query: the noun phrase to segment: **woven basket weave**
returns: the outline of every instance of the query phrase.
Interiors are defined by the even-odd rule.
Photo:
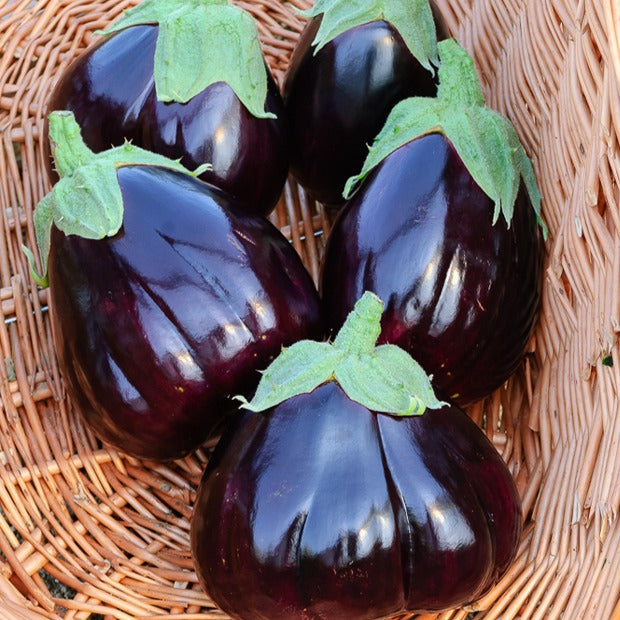
[[[475,608],[442,613],[441,619],[490,618],[620,618],[620,353],[617,342],[620,323],[620,7],[619,0],[436,0],[456,38],[474,55],[490,105],[510,116],[532,158],[544,198],[544,216],[550,229],[542,315],[526,361],[506,386],[468,411],[484,428],[508,464],[522,495],[527,520],[518,557],[511,571]],[[42,164],[41,135],[46,98],[63,68],[97,38],[93,31],[107,25],[136,0],[0,0],[0,338],[0,619],[103,619],[158,618],[189,620],[224,618],[199,588],[188,549],[189,519],[195,490],[209,450],[167,466],[134,460],[104,447],[82,426],[63,390],[52,347],[45,291],[39,291],[29,277],[21,243],[34,247],[33,208],[49,189]],[[316,281],[330,219],[291,182],[272,218],[298,250]],[[281,79],[302,24],[293,7],[307,8],[310,0],[256,0],[239,3],[258,19],[265,52],[277,77]]]

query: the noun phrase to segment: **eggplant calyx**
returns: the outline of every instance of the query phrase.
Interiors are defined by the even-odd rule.
[[[315,54],[328,43],[347,30],[373,21],[384,20],[389,23],[398,31],[410,52],[424,68],[434,74],[434,67],[439,64],[437,48],[437,36],[435,24],[429,0],[316,0],[313,6],[306,11],[299,12],[303,17],[312,18],[322,15],[322,21],[313,43]]]
[[[267,80],[267,70],[261,46],[256,22],[248,12],[223,0],[144,0],[128,11],[106,30],[99,33],[106,35],[137,25],[156,24],[158,28],[154,59],[154,78],[157,98],[161,101],[185,103],[215,82],[226,82],[250,113],[258,118],[275,118],[274,114],[264,111],[268,89]]]
[[[407,352],[395,345],[388,344],[375,346],[381,331],[380,321],[384,303],[373,293],[366,291],[358,301],[332,343],[302,340],[283,350],[263,373],[253,398],[250,402],[242,396],[235,396],[243,408],[258,412],[266,410],[294,396],[310,392],[320,385],[330,381],[336,381],[352,401],[358,402],[373,411],[394,415],[421,415],[427,408],[436,409],[446,404],[436,398],[429,377],[420,366]]]
[[[42,269],[40,273],[36,270],[33,253],[24,247],[34,281],[41,286],[47,286],[47,268],[52,224],[67,235],[77,235],[90,239],[99,239],[117,234],[123,222],[123,200],[116,170],[122,166],[145,165],[166,167],[196,177],[210,167],[207,163],[191,172],[179,162],[140,148],[128,142],[123,145],[96,154],[87,147],[83,141],[79,127],[71,111],[56,111],[49,114],[49,132],[55,164],[60,179],[36,207],[34,214],[35,233]]]
[[[520,186],[523,182],[545,239],[549,233],[541,215],[541,199],[532,164],[511,122],[504,116],[486,106],[473,61],[467,52],[451,38],[438,43],[441,61],[439,69],[439,85],[436,97],[415,97],[404,100],[395,105],[372,145],[360,173],[347,180],[343,194],[348,200],[366,176],[392,152],[409,142],[426,134],[438,132],[450,140],[474,180],[494,203],[493,225],[501,214],[509,227],[513,216],[514,206]]]

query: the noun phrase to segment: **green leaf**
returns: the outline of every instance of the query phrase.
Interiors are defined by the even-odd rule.
[[[442,130],[453,144],[474,180],[495,204],[493,223],[497,221],[500,211],[509,225],[512,218],[513,208],[519,188],[520,174],[513,161],[510,144],[504,129],[504,125],[493,111],[481,106],[474,107],[457,107],[452,113],[448,112],[441,122]]]
[[[176,14],[182,6],[180,0],[173,0],[166,2],[159,0],[143,0],[134,7],[125,11],[122,16],[118,19],[106,29],[97,31],[97,34],[108,35],[136,25],[153,24],[157,24],[172,14]],[[193,5],[196,3],[190,0],[184,4]]]
[[[407,392],[404,383],[386,373],[373,355],[363,355],[349,359],[335,370],[335,379],[351,399],[361,403],[373,411],[397,414],[416,414],[424,408],[415,396]]]
[[[61,178],[54,187],[50,195],[50,207],[53,213],[53,220],[57,227],[66,234],[72,234],[91,239],[98,239],[116,234],[122,225],[123,206],[121,193],[116,176],[116,168],[112,161],[95,160],[77,169],[72,176]]]
[[[398,376],[408,394],[415,395],[417,401],[423,403],[426,408],[436,409],[446,404],[437,399],[431,384],[431,380],[419,363],[412,358],[408,353],[396,345],[385,344],[377,347],[374,352],[377,363],[383,368],[383,372],[392,377]]]
[[[47,288],[49,285],[49,281],[47,275],[43,275],[37,271],[36,266],[36,259],[34,255],[26,245],[22,245],[22,250],[25,255],[28,262],[30,274],[33,279],[37,285],[43,288]]]
[[[240,396],[235,397],[242,402],[242,407],[254,411],[262,411],[298,394],[309,392],[331,378],[339,360],[343,357],[342,352],[334,349],[329,343],[303,340],[285,349],[264,372],[255,394],[251,402]]]
[[[507,118],[485,106],[477,76],[473,67],[473,60],[453,39],[438,43],[442,62],[439,71],[440,86],[436,98],[412,98],[401,101],[392,110],[385,124],[371,146],[361,171],[346,182],[343,195],[348,200],[366,176],[391,153],[415,139],[432,132],[440,132],[450,140],[474,180],[494,203],[493,224],[501,215],[510,227],[515,203],[521,182],[523,182],[545,237],[548,231],[541,217],[541,200],[532,165],[513,126]]]
[[[141,4],[129,11],[106,31],[106,35],[135,25],[149,23],[159,25],[154,60],[154,76],[157,96],[160,101],[185,103],[212,84],[218,82],[226,82],[232,89],[249,112],[260,118],[275,118],[273,114],[264,111],[267,92],[267,71],[261,46],[256,22],[250,14],[224,0],[144,0]]]
[[[123,15],[104,31],[98,31],[99,34],[107,35],[136,25],[153,24],[158,24],[168,19],[176,20],[179,16],[183,19],[184,14],[192,12],[206,6],[226,6],[229,4],[228,0],[143,0],[133,8],[125,11]]]
[[[388,3],[384,18],[397,29],[411,53],[423,67],[432,73],[439,62],[436,27],[429,0],[399,0]]]
[[[542,211],[541,205],[542,199],[537,183],[532,163],[526,153],[514,127],[506,117],[500,117],[505,125],[505,129],[506,133],[509,137],[514,162],[519,171],[533,206],[537,219],[538,223],[542,230],[545,240],[548,235],[548,229],[541,215]]]
[[[181,164],[179,160],[172,160],[162,155],[136,146],[129,142],[125,142],[122,146],[115,147],[97,154],[97,158],[103,161],[111,161],[116,168],[132,165],[145,165],[160,166],[173,169],[193,177],[197,177],[205,171],[211,169],[211,164],[207,163],[203,164],[191,171]]]
[[[384,18],[384,13],[378,0],[330,0],[323,2],[317,1],[312,8],[300,14],[311,18],[322,14],[322,20],[313,43],[315,54],[330,41],[351,28]]]
[[[371,146],[360,173],[348,179],[344,188],[343,195],[345,199],[349,199],[369,173],[390,154],[408,142],[418,137],[432,132],[441,130],[441,121],[446,113],[446,105],[438,99],[432,98],[415,97],[403,100],[396,104],[389,115],[385,124]]]
[[[23,250],[28,260],[30,272],[35,282],[40,286],[44,288],[48,287],[47,272],[47,260],[49,256],[51,228],[53,221],[54,212],[51,198],[51,194],[47,194],[39,203],[36,208],[33,216],[37,245],[41,259],[41,272],[39,273],[35,266],[35,258],[32,252],[23,245]]]
[[[264,372],[253,399],[249,403],[244,397],[238,396],[242,407],[255,411],[263,411],[299,394],[308,393],[326,381],[336,381],[350,398],[374,411],[397,415],[419,415],[427,408],[439,408],[445,404],[435,397],[429,378],[409,354],[394,345],[375,346],[380,330],[380,323],[383,303],[374,293],[366,292],[358,301],[332,344],[325,342],[301,341],[284,350]]]
[[[433,72],[433,65],[438,65],[437,37],[435,24],[429,0],[317,0],[312,8],[300,14],[310,18],[322,15],[322,21],[314,41],[315,53],[332,40],[349,29],[377,20],[384,20],[390,23],[400,34],[411,53],[427,70]]]
[[[50,113],[49,123],[53,154],[57,169],[61,178],[37,206],[34,213],[35,234],[41,259],[42,273],[37,272],[34,262],[34,254],[30,251],[25,252],[34,278],[39,285],[46,286],[47,263],[49,253],[51,228],[53,224],[67,235],[73,234],[92,239],[99,239],[116,234],[122,225],[123,217],[123,201],[117,175],[117,168],[130,165],[154,165],[169,168],[196,177],[209,165],[203,165],[192,173],[179,162],[135,146],[129,143],[95,154],[84,144],[73,114],[64,110]]]
[[[375,348],[371,355],[363,355],[344,361],[336,369],[335,378],[350,398],[363,403],[374,411],[403,415],[419,415],[427,408],[437,409],[446,404],[436,398],[429,378],[420,365],[404,350],[394,345],[382,345]]]

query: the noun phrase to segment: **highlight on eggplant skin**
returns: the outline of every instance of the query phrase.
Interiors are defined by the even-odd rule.
[[[320,287],[328,332],[335,333],[363,291],[371,290],[386,302],[380,341],[394,343],[408,351],[431,376],[438,395],[463,406],[486,396],[502,385],[520,364],[527,349],[541,303],[545,244],[532,205],[522,186],[518,196],[509,228],[503,218],[492,224],[493,203],[472,178],[450,141],[442,134],[434,133],[412,140],[388,156],[371,173],[342,210],[330,232],[322,269]]]
[[[71,110],[82,129],[83,139],[92,150],[99,152],[122,144],[127,140],[138,146],[181,161],[184,166],[192,170],[205,163],[211,164],[211,169],[202,173],[201,178],[227,192],[249,212],[266,215],[274,209],[279,199],[288,174],[289,152],[285,112],[280,91],[267,67],[268,88],[265,109],[278,118],[257,118],[246,109],[230,87],[223,82],[213,83],[186,103],[158,101],[153,76],[157,25],[136,25],[110,35],[76,58],[63,74],[50,96],[47,112],[58,110]],[[44,141],[48,176],[53,183],[57,180],[48,143]]]
[[[90,239],[63,234],[54,226],[49,261],[49,274],[52,327],[59,361],[68,390],[87,422],[98,436],[125,452],[141,457],[165,460],[184,456],[221,429],[236,406],[229,396],[253,391],[260,377],[258,372],[285,345],[306,337],[322,335],[318,293],[298,254],[276,228],[260,216],[248,216],[223,192],[187,175],[155,166],[128,166],[117,169],[124,205],[123,228],[113,237]]]
[[[225,433],[210,460],[198,490],[191,526],[191,547],[196,570],[205,591],[225,613],[236,619],[300,620],[310,618],[365,620],[391,617],[408,612],[434,612],[470,603],[484,594],[503,575],[514,558],[522,530],[520,502],[513,479],[497,451],[478,426],[459,409],[451,405],[416,416],[400,417],[378,414],[351,400],[337,383],[331,381],[261,413],[245,412]]]
[[[283,93],[290,130],[291,173],[312,197],[331,208],[340,208],[344,202],[342,194],[346,180],[360,170],[368,151],[368,147],[383,125],[390,111],[397,102],[412,96],[433,97],[437,88],[437,78],[415,59],[394,27],[382,19],[352,28],[336,37],[315,53],[312,43],[322,20],[317,17],[308,22],[295,47],[284,81]],[[448,38],[449,32],[439,11],[432,4],[438,39]]]

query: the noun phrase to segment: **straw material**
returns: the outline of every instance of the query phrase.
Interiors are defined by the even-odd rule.
[[[517,479],[527,519],[519,555],[510,573],[473,609],[440,614],[441,619],[493,618],[620,618],[620,400],[620,354],[617,336],[620,326],[620,5],[616,0],[436,0],[455,36],[474,55],[490,105],[511,117],[533,161],[544,198],[544,216],[550,228],[543,311],[527,360],[505,387],[468,411],[486,430]],[[0,617],[4,619],[166,618],[184,620],[225,618],[199,589],[188,549],[189,517],[197,483],[209,448],[170,466],[138,461],[104,447],[84,428],[65,394],[52,347],[45,291],[38,290],[29,276],[21,245],[35,246],[32,209],[49,188],[42,166],[41,134],[46,97],[68,62],[98,38],[92,32],[116,19],[134,0],[3,0],[0,7],[0,203],[0,350]],[[330,218],[290,182],[273,218],[300,253],[316,281]],[[292,9],[308,7],[309,0],[238,2],[258,19],[268,60],[280,80],[304,21]]]

